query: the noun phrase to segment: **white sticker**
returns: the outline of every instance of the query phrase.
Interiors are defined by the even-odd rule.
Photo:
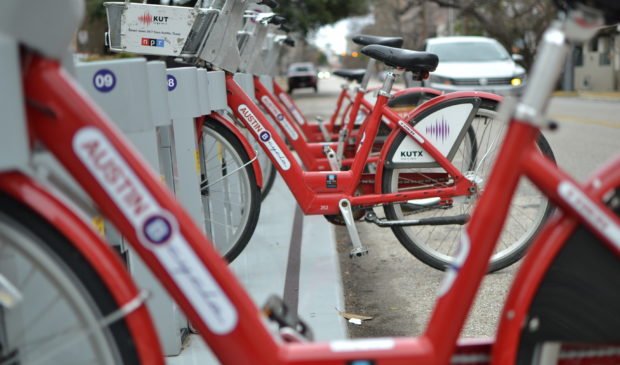
[[[570,182],[566,181],[562,181],[558,186],[558,193],[569,205],[573,206],[580,216],[594,226],[610,240],[611,240],[616,247],[620,248],[620,227],[617,225],[600,210],[580,189]]]
[[[297,132],[289,122],[287,118],[283,115],[277,107],[271,100],[268,96],[264,95],[261,99],[263,103],[269,110],[276,120],[280,125],[286,132],[289,137],[293,140],[298,140],[299,136]]]
[[[72,146],[77,156],[133,227],[140,242],[153,252],[178,287],[182,290],[211,331],[220,335],[227,334],[235,328],[238,321],[238,314],[228,298],[181,234],[175,217],[161,207],[110,142],[98,128],[86,127],[79,130],[73,138]]]
[[[260,141],[265,145],[271,154],[281,167],[285,171],[290,169],[291,163],[277,144],[273,139],[271,133],[267,131],[247,105],[241,104],[237,110],[259,137]]]
[[[435,162],[435,159],[421,147],[425,140],[429,141],[443,156],[448,156],[453,148],[456,141],[463,129],[473,108],[473,104],[469,103],[464,103],[443,108],[430,114],[416,124],[415,128],[419,133],[418,135],[409,124],[401,120],[398,121],[399,126],[412,135],[415,141],[409,138],[405,138],[398,147],[392,162],[405,162],[428,163]]]
[[[280,99],[291,113],[300,125],[304,125],[305,124],[305,120],[294,105],[286,93],[283,92],[279,94]]]
[[[470,239],[467,232],[463,230],[457,251],[456,255],[452,263],[450,263],[447,269],[441,284],[438,290],[438,296],[440,297],[447,293],[450,289],[455,281],[459,271],[463,264],[467,258],[470,251],[471,244],[470,243]]]
[[[424,143],[424,139],[418,135],[415,131],[410,125],[406,123],[402,120],[399,120],[398,123],[401,127],[407,131],[418,143],[422,144]]]
[[[395,347],[395,342],[393,338],[376,338],[372,339],[366,339],[344,340],[339,340],[330,342],[330,349],[334,352],[344,352],[367,351],[371,351],[390,350]]]
[[[121,40],[121,48],[131,52],[174,56],[180,54],[191,29],[187,24],[192,24],[198,13],[194,9],[178,7],[156,7],[143,4],[134,4],[130,3],[125,5],[120,28]]]

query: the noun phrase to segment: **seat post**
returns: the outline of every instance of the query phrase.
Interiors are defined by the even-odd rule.
[[[381,95],[385,96],[389,98],[391,95],[391,91],[394,83],[397,76],[394,72],[394,70],[390,70],[387,74],[383,83],[381,90],[379,91],[379,95]]]
[[[371,76],[371,74],[374,70],[376,64],[376,60],[372,58],[370,58],[367,65],[365,73],[360,86],[363,91],[367,90],[367,86]]]

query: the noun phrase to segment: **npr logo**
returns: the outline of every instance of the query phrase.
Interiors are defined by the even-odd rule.
[[[141,39],[141,44],[142,46],[155,47],[164,47],[165,45],[164,39],[163,39],[142,38]]]

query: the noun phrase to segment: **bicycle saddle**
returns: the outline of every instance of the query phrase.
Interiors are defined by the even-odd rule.
[[[391,67],[400,68],[414,72],[431,72],[435,70],[438,64],[438,56],[432,53],[408,50],[384,46],[382,45],[370,45],[362,48],[361,52],[366,55],[382,62]]]
[[[365,69],[339,69],[334,71],[333,70],[333,74],[337,76],[341,77],[349,81],[356,81],[359,83],[361,83],[365,73]]]
[[[381,37],[369,35],[358,35],[352,38],[352,40],[354,43],[365,46],[372,45],[380,45],[398,48],[402,47],[403,41],[403,37]]]

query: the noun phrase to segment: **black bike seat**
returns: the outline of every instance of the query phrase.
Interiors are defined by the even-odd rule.
[[[422,71],[431,72],[435,70],[439,61],[437,55],[430,53],[396,48],[379,45],[370,45],[365,47],[361,51],[362,53],[370,57],[380,61],[391,67],[400,68],[410,71],[417,72]]]
[[[365,69],[339,69],[334,71],[333,70],[333,74],[337,76],[341,77],[349,81],[356,81],[360,84],[365,74]]]
[[[380,45],[398,48],[402,47],[403,41],[403,37],[381,37],[369,35],[361,35],[356,36],[352,39],[354,43],[365,46],[372,45]]]

